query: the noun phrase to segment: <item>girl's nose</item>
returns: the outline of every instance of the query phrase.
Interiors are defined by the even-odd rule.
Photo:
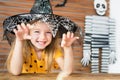
[[[45,33],[41,33],[39,37],[40,40],[45,40],[46,38],[46,37]]]

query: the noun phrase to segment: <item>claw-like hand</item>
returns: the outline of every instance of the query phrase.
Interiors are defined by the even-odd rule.
[[[30,25],[29,24],[25,25],[24,23],[21,23],[21,25],[17,25],[17,29],[15,29],[13,30],[15,34],[17,39],[22,40],[27,39],[31,39],[31,36],[29,34],[29,29]]]
[[[67,32],[67,34],[63,34],[61,43],[61,47],[64,47],[62,48],[66,47],[70,47],[75,40],[80,38],[78,37],[74,37],[74,33]]]
[[[115,63],[116,59],[116,55],[114,51],[111,51],[110,54],[109,59],[110,57],[110,64],[111,64]]]
[[[81,61],[82,65],[85,66],[89,65],[90,61],[90,56],[91,54],[89,50],[84,50],[83,53],[83,57]]]

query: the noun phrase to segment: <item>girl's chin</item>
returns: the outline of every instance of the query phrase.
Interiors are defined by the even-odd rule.
[[[44,49],[48,46],[46,45],[39,45],[37,46],[36,47],[36,48],[40,49]]]
[[[40,50],[41,49],[42,50],[46,48],[46,45],[34,45],[36,49]]]
[[[45,47],[36,47],[36,49],[41,50],[45,49]]]

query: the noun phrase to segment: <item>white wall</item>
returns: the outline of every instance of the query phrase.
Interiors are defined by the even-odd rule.
[[[115,64],[111,64],[109,67],[109,73],[120,73],[120,8],[119,10],[120,6],[120,0],[110,0],[110,17],[115,19],[116,21],[116,50],[117,60]]]

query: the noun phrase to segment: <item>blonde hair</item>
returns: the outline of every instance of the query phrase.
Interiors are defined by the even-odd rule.
[[[58,34],[60,33],[57,33],[55,38],[52,37],[52,42],[45,48],[46,60],[46,64],[48,72],[51,70],[52,63],[53,59],[53,55],[54,55],[56,49],[60,47],[59,46],[58,42],[59,44],[58,39]],[[22,48],[23,55],[23,59],[26,60],[30,57],[31,49],[32,47],[33,49],[33,46],[30,40],[25,40],[23,43],[23,50]],[[11,58],[13,54],[13,52],[15,45],[15,40],[12,44],[12,46],[9,54],[6,62],[7,68],[10,73],[10,64]],[[45,22],[38,20],[36,20],[29,23],[32,24],[36,25],[41,23],[45,23]],[[51,24],[50,26],[52,26]]]

